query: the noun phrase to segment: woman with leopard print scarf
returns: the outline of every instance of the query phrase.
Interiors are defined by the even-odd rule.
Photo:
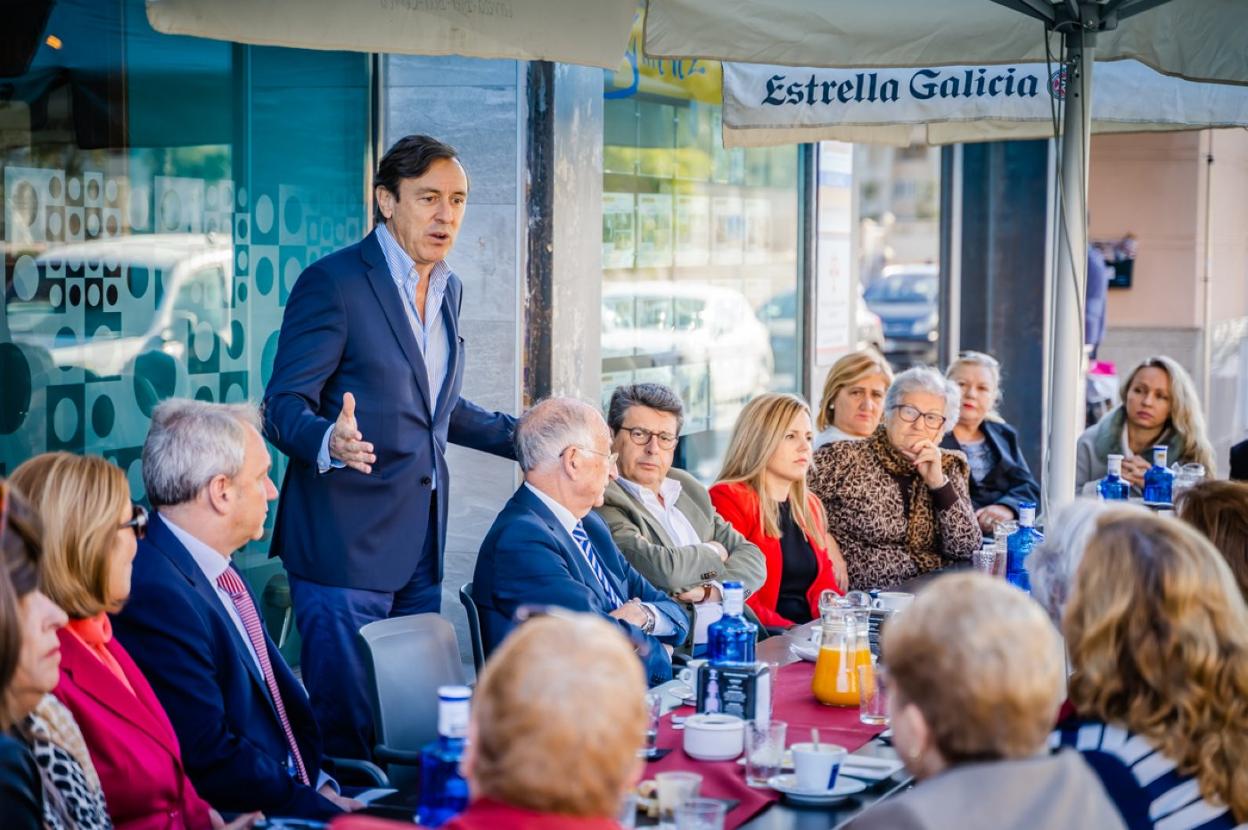
[[[919,366],[897,375],[885,399],[885,420],[871,437],[861,442],[834,442],[819,449],[814,456],[809,488],[824,504],[830,534],[839,544],[847,566],[850,589],[862,590],[892,588],[913,577],[971,557],[982,541],[968,489],[969,466],[963,454],[938,447],[945,432],[956,422],[961,397],[958,389],[933,369]]]

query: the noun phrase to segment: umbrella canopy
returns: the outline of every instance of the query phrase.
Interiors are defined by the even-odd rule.
[[[1192,80],[1237,83],[1248,81],[1248,49],[1243,48],[1243,34],[1248,24],[1248,3],[1236,0],[1105,0],[1093,4],[1056,0],[792,0],[649,0],[644,49],[652,57],[693,57],[794,66],[894,67],[1045,62],[1047,26],[1031,13],[1044,7],[1060,12],[1069,6],[1097,5],[1115,15],[1116,27],[1098,34],[1097,60],[1135,59],[1162,73]]]
[[[1054,137],[1053,117],[1066,87],[1059,63],[932,67],[897,69],[804,68],[738,63],[723,64],[723,139],[726,147],[750,147],[832,140],[901,146]],[[1099,65],[1096,74],[1091,109],[1092,133],[1163,131],[1248,126],[1248,88],[1229,84],[1198,83],[1164,75],[1136,61],[1125,60]]]
[[[1049,280],[1048,406],[1046,410],[1044,481],[1045,509],[1053,509],[1074,498],[1075,444],[1083,420],[1083,300],[1086,283],[1086,208],[1094,61],[1135,60],[1165,75],[1200,82],[1248,84],[1248,49],[1243,49],[1243,32],[1248,30],[1248,1],[1234,0],[890,0],[648,0],[644,51],[653,58],[705,58],[763,64],[869,68],[1039,63],[1055,51],[1067,70],[1059,160],[1055,269]]]
[[[313,49],[407,54],[446,55],[555,61],[614,69],[623,57],[636,7],[636,0],[388,0],[177,0],[147,0],[147,16],[153,28],[164,33],[196,36],[243,43]]]

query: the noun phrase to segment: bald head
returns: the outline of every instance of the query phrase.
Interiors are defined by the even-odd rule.
[[[528,483],[560,502],[579,518],[601,503],[610,472],[610,437],[604,418],[594,407],[573,398],[555,397],[539,402],[522,415],[516,428],[514,438],[517,457]]]

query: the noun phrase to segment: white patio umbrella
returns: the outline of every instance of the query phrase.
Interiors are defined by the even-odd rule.
[[[722,133],[725,147],[760,147],[828,140],[901,146],[916,144],[936,145],[994,140],[1054,138],[1054,119],[1063,94],[1060,64],[1025,64],[878,69],[796,67],[725,62],[722,73],[723,103]],[[1136,60],[1098,63],[1091,104],[1092,134],[1191,130],[1248,126],[1248,87],[1221,83],[1199,83],[1161,74]]]
[[[1056,264],[1052,278],[1053,330],[1048,363],[1049,405],[1044,471],[1045,508],[1050,511],[1074,498],[1075,448],[1083,413],[1083,322],[1081,310],[1086,282],[1086,197],[1091,120],[1090,109],[1094,56],[1106,61],[1135,60],[1163,74],[1198,82],[1248,84],[1248,49],[1244,48],[1244,32],[1248,30],[1248,3],[1243,0],[856,0],[648,0],[644,51],[655,58],[701,58],[802,67],[825,66],[864,68],[923,67],[1044,62],[1055,51],[1067,69],[1067,92],[1063,103]]]
[[[188,35],[244,43],[312,49],[404,54],[445,55],[556,61],[615,69],[626,51],[637,0],[146,0],[147,18],[154,29],[162,33]]]

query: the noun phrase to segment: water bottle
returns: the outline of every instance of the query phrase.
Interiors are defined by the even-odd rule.
[[[1036,503],[1023,501],[1019,503],[1018,530],[1007,538],[1007,562],[1006,579],[1012,584],[1029,593],[1030,589],[1029,575],[1025,566],[1027,558],[1034,547],[1044,536],[1035,529]]]
[[[469,797],[468,785],[458,769],[463,754],[468,727],[471,690],[465,686],[440,686],[438,690],[438,738],[425,746],[421,752],[421,779],[418,806],[414,821],[424,827],[439,827],[467,808]]]
[[[758,631],[757,626],[743,617],[744,601],[744,585],[738,581],[723,582],[723,616],[707,628],[707,656],[710,664],[749,664],[755,662],[755,645]]]
[[[1128,501],[1130,486],[1121,476],[1123,454],[1109,454],[1108,459],[1108,474],[1098,484],[1098,495],[1102,501]]]
[[[1168,457],[1168,448],[1164,445],[1153,446],[1153,465],[1146,472],[1144,477],[1143,498],[1146,505],[1169,506],[1173,503],[1173,491],[1174,473],[1167,467]]]

